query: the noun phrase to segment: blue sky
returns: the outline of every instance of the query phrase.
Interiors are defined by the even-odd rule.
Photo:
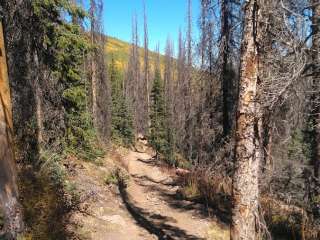
[[[159,41],[161,53],[163,51],[168,33],[175,43],[176,43],[178,36],[179,26],[185,31],[186,21],[187,0],[145,0],[148,18],[149,43],[149,47],[152,51]],[[140,35],[140,43],[143,43],[143,0],[104,0],[104,27],[107,34],[125,41],[131,42],[131,29],[132,15],[136,12],[138,16],[138,24]],[[195,38],[197,37],[198,31],[196,26],[199,13],[199,0],[192,0],[193,29]]]

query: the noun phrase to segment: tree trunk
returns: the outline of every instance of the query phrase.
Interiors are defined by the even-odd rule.
[[[232,193],[233,207],[232,211],[231,236],[231,240],[254,240],[258,238],[257,230],[259,195],[259,174],[261,154],[262,154],[260,141],[261,123],[260,108],[256,101],[258,82],[258,67],[259,59],[257,43],[257,29],[258,5],[257,0],[251,0],[246,2],[245,11],[245,23],[242,43],[241,54],[239,96],[237,114],[235,158],[235,170],[233,178]]]
[[[144,130],[144,134],[148,134],[148,130],[150,126],[151,123],[149,118],[150,108],[150,76],[149,55],[149,49],[148,28],[147,17],[146,8],[146,4],[144,0],[144,88],[145,88],[143,93],[145,97],[144,102],[145,100],[144,126],[143,125]]]
[[[4,43],[3,28],[0,20],[0,98],[1,102],[0,103],[0,187],[0,214],[3,215],[5,222],[3,230],[0,225],[0,238],[3,231],[8,239],[15,239],[17,234],[21,230],[22,224],[21,210],[18,201],[17,178],[13,145],[13,133],[12,112],[7,65],[6,60],[6,55]]]
[[[97,129],[97,68],[95,60],[95,53],[92,53],[91,64],[91,82],[92,106],[92,110],[93,122],[96,129]]]
[[[313,18],[312,16],[313,32],[312,57],[314,66],[313,79],[313,90],[314,94],[313,99],[313,107],[312,111],[313,123],[313,130],[314,146],[313,151],[314,175],[318,179],[320,174],[319,172],[320,170],[320,96],[319,98],[320,90],[320,53],[319,55],[320,47],[320,5],[318,0],[312,0],[313,8]]]
[[[187,145],[186,151],[187,157],[190,161],[192,159],[193,147],[193,118],[192,113],[193,109],[192,98],[192,61],[193,63],[192,54],[192,5],[191,0],[188,0],[188,6],[187,17],[188,21],[187,34],[186,40],[187,50],[187,66],[186,73],[185,94],[185,100],[184,98],[185,103],[186,123],[185,127],[186,139],[186,147]]]
[[[91,65],[91,92],[92,114],[94,126],[97,130],[98,125],[97,122],[97,69],[96,56],[97,58],[96,50],[94,49],[91,55],[90,63]],[[94,0],[90,0],[90,7],[91,27],[91,42],[92,46],[95,46],[97,42],[97,38],[96,34],[97,34],[95,14],[96,10],[96,4]]]
[[[228,69],[229,47],[229,39],[230,31],[228,18],[229,18],[228,0],[223,0],[221,3],[221,35],[222,37],[220,51],[221,70],[220,75],[220,80],[222,85],[223,105],[223,134],[226,138],[229,134],[231,129],[230,108],[230,103],[229,98],[231,85],[230,82],[230,76],[228,76]]]

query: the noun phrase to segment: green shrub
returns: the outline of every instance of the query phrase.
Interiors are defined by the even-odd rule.
[[[118,185],[120,181],[121,182],[125,184],[128,180],[129,179],[129,175],[123,170],[120,169],[120,168],[116,168],[112,170],[104,179],[105,184],[110,185]]]
[[[113,172],[109,172],[111,173],[107,175],[104,180],[105,184],[110,185],[114,185],[118,184],[118,177],[116,172],[112,171]]]

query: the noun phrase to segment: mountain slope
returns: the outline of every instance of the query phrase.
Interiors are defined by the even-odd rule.
[[[114,59],[116,64],[119,70],[125,70],[128,63],[129,57],[130,56],[131,44],[113,37],[108,36],[107,38],[107,42],[105,48],[105,50],[107,54],[107,60],[109,63],[113,57]],[[157,60],[157,53],[149,50],[150,66],[153,70]],[[141,63],[141,67],[142,67],[144,54],[144,50],[143,48],[139,48],[140,59]],[[164,68],[164,55],[160,55],[160,59],[161,69],[162,71]]]

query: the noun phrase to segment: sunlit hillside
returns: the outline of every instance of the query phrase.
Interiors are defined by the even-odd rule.
[[[108,37],[107,39],[107,43],[105,48],[108,58],[107,56],[107,61],[110,62],[112,58],[113,57],[118,68],[118,69],[122,70],[126,68],[130,54],[131,44],[113,37]],[[153,51],[150,51],[149,57],[150,59],[151,69],[153,69],[155,64],[157,60],[157,53]],[[141,60],[141,64],[143,64],[143,60],[144,52],[143,48],[139,48],[139,52]],[[162,55],[160,56],[161,64],[161,70],[163,70],[164,66],[164,56]]]

